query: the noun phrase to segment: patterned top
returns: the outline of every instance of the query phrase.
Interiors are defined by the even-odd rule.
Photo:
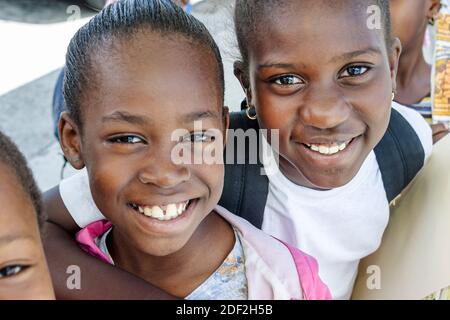
[[[432,123],[432,101],[430,96],[428,96],[423,99],[420,103],[409,105],[406,106],[412,109],[413,109],[421,114],[428,123]]]
[[[191,300],[247,300],[248,296],[248,288],[245,270],[245,258],[240,235],[238,231],[233,227],[235,235],[235,244],[232,250],[219,268],[215,272],[190,294],[184,299]],[[105,255],[114,263],[107,247],[107,238],[113,228],[111,228],[100,237],[96,239],[96,244]]]
[[[244,254],[240,237],[237,231],[235,229],[235,239],[236,239],[234,247],[228,256],[217,270],[202,284],[184,299],[191,300],[247,300],[248,295],[247,278],[246,280],[244,261]]]

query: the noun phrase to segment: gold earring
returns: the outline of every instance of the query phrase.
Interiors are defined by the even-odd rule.
[[[392,92],[392,101],[394,101],[395,97],[395,92]]]
[[[250,106],[250,105],[246,99],[247,104],[246,113],[247,117],[251,120],[256,120],[257,118],[255,110],[254,111],[254,115],[251,115],[250,112],[252,109],[255,109],[254,106]]]

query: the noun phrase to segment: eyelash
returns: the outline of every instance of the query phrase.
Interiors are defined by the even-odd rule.
[[[137,136],[133,135],[124,135],[122,136],[118,136],[108,139],[108,142],[115,144],[130,144],[145,143],[145,141],[141,138]],[[138,139],[139,141],[135,142],[137,141],[130,141],[133,139]]]
[[[363,65],[353,65],[344,68],[342,73],[341,74],[340,78],[347,78],[354,77],[354,78],[363,76],[364,75],[369,71],[371,70],[371,67]],[[359,74],[350,75],[350,74],[346,76],[342,76],[343,73],[345,72],[349,73],[348,71],[351,69],[365,69],[364,72],[362,72]]]
[[[191,133],[188,135],[181,138],[181,142],[211,142],[215,141],[215,137],[212,135],[205,133],[207,132],[202,132],[200,133]],[[200,135],[203,140],[197,141],[191,137],[198,136]],[[206,141],[204,140],[205,138],[209,140]]]
[[[283,75],[272,79],[271,82],[277,85],[284,86],[282,87],[297,85],[301,84],[304,82],[300,78],[294,75]],[[291,81],[288,82],[290,83],[284,84],[279,81],[285,79],[295,79],[299,81],[296,83],[294,83]]]
[[[364,75],[373,68],[370,67],[365,65],[352,65],[343,69],[343,73],[342,71],[341,74],[340,78],[360,77]],[[304,81],[302,79],[297,76],[293,75],[283,75],[272,79],[271,82],[277,85],[285,87],[304,84]],[[348,71],[352,69],[364,69],[364,71],[359,74],[355,74],[351,75]],[[341,75],[345,72],[349,73],[349,75],[343,76]],[[282,80],[288,80],[288,83],[282,83],[281,84]],[[295,83],[295,80],[297,80],[297,83]]]
[[[22,272],[26,269],[28,268],[28,266],[16,265],[10,265],[12,266],[7,266],[0,269],[0,279],[5,278],[12,277]]]

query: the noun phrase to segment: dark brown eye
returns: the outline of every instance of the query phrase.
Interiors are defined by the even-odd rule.
[[[196,133],[191,133],[183,138],[182,141],[187,142],[192,142],[196,143],[201,142],[213,142],[215,139],[216,138],[212,135],[206,132],[194,132]]]
[[[360,76],[364,74],[368,71],[370,70],[370,68],[366,66],[349,66],[351,67],[347,67],[342,74],[341,77],[353,77]]]
[[[286,76],[281,76],[274,79],[273,80],[274,83],[279,85],[286,86],[294,85],[303,83],[301,82],[303,81],[299,78],[293,75],[284,75]]]
[[[124,136],[120,136],[109,139],[109,142],[113,143],[124,144],[134,144],[143,142],[144,141],[140,138],[136,136],[132,135],[128,135]]]
[[[16,275],[23,271],[26,267],[19,265],[13,265],[11,266],[7,266],[1,269],[0,270],[0,279]]]

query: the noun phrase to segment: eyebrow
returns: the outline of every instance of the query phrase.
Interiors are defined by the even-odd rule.
[[[339,56],[335,57],[333,57],[329,62],[333,62],[345,60],[349,60],[356,57],[367,54],[374,55],[378,55],[382,54],[381,50],[378,48],[373,47],[370,47],[363,49],[345,53]]]
[[[13,242],[20,241],[33,241],[34,239],[34,238],[30,236],[16,235],[7,235],[3,236],[0,236],[0,245],[4,245],[9,244]]]
[[[295,65],[294,64],[280,63],[267,63],[263,64],[259,64],[258,69],[271,68],[290,69],[294,69],[295,67]]]
[[[348,60],[361,55],[368,54],[375,55],[382,54],[381,50],[377,48],[371,47],[369,47],[369,48],[348,52],[336,57],[333,57],[330,61],[330,62],[334,62],[344,60]],[[258,69],[270,68],[289,69],[293,69],[297,66],[295,64],[287,63],[265,63],[260,65],[259,64]]]
[[[187,114],[181,115],[181,119],[182,118],[184,122],[190,122],[194,121],[199,120],[210,118],[221,118],[220,112],[215,112],[208,110],[204,111],[192,112]]]
[[[111,114],[103,117],[101,122],[125,122],[133,124],[144,125],[149,123],[152,121],[148,117],[139,115],[135,115],[128,113],[130,112],[122,111],[116,111]]]

